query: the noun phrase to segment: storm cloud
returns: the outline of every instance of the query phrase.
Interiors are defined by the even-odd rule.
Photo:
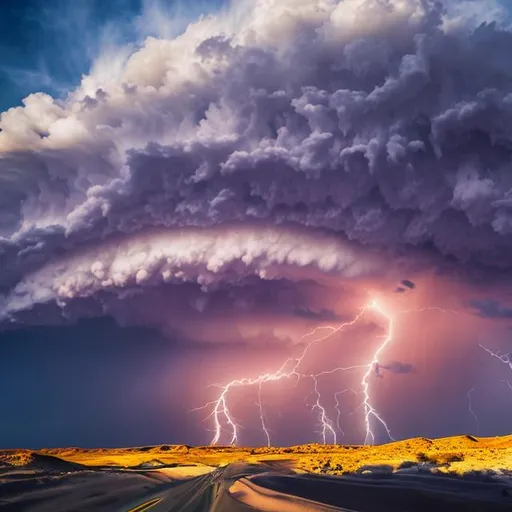
[[[512,309],[506,305],[502,304],[498,301],[493,299],[477,299],[472,301],[470,305],[477,311],[477,314],[484,318],[499,319],[503,319],[512,318]]]
[[[410,373],[414,371],[414,366],[411,364],[398,361],[393,361],[386,364],[381,364],[381,368],[389,371],[396,374],[406,374]]]
[[[4,325],[31,321],[40,306],[52,305],[62,309],[80,301],[110,295],[120,302],[132,295],[190,282],[202,288],[243,285],[248,279],[307,281],[313,272],[334,276],[343,281],[389,275],[396,269],[395,284],[405,270],[448,262],[508,271],[512,260],[512,63],[512,34],[499,4],[489,1],[486,10],[429,0],[262,0],[254,1],[237,17],[233,9],[198,20],[173,39],[149,37],[106,78],[93,70],[65,100],[36,92],[0,117],[0,319]]]

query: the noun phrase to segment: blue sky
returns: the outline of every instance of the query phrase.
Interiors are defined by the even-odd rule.
[[[190,21],[206,13],[216,11],[225,0],[209,0],[190,2],[171,0],[111,0],[107,2],[99,0],[2,0],[0,10],[0,112],[19,104],[23,98],[32,92],[41,91],[57,96],[63,95],[78,84],[82,74],[86,73],[106,42],[112,44],[140,44],[145,36],[157,35],[157,27],[145,23],[141,28],[141,22],[137,23],[137,17],[141,16],[145,5],[146,9],[157,6],[168,15],[166,21],[158,20],[163,24],[174,20],[173,30],[180,31]]]

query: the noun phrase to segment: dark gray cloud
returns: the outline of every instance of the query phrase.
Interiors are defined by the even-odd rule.
[[[427,0],[369,2],[300,0],[301,10],[289,0],[276,5],[254,2],[255,14],[235,23],[229,15],[203,20],[176,39],[148,39],[108,80],[92,73],[67,101],[57,101],[41,93],[28,96],[23,107],[4,112],[0,121],[0,267],[1,316],[5,323],[40,304],[54,302],[59,305],[107,293],[121,297],[179,281],[191,281],[205,288],[220,282],[235,283],[251,276],[262,279],[280,277],[283,267],[313,268],[351,278],[380,272],[388,256],[403,257],[410,263],[422,255],[508,271],[512,257],[512,175],[509,167],[512,156],[512,34],[502,22],[474,24],[486,14],[469,10],[466,17],[450,3]],[[255,238],[243,237],[242,250],[219,249],[213,238],[234,236],[239,226],[258,226]],[[176,233],[184,228],[205,230],[199,242],[189,236],[186,250],[177,249]],[[290,248],[289,237],[279,235],[280,226],[293,224],[303,245]],[[212,229],[220,225],[229,226],[221,235]],[[494,1],[487,13],[500,14]]]
[[[309,309],[293,309],[293,315],[302,318],[314,320],[318,322],[327,322],[331,321],[334,322],[339,323],[347,319],[334,312],[330,310],[324,309],[317,311],[313,311]]]
[[[401,286],[396,287],[394,291],[396,292],[394,293],[404,293],[409,290],[413,290],[416,286],[414,282],[411,281],[406,279],[401,281]]]
[[[492,318],[496,319],[503,318],[512,318],[512,307],[502,304],[498,301],[493,299],[477,299],[470,302],[470,306],[475,310],[476,310],[477,314],[485,318]]]
[[[388,363],[380,365],[381,369],[389,371],[395,374],[406,374],[411,373],[415,371],[413,364],[396,361],[392,361]]]

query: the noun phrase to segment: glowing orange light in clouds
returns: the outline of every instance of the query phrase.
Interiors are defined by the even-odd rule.
[[[363,307],[353,320],[342,324],[336,327],[330,326],[319,327],[302,337],[301,341],[315,334],[321,330],[328,329],[329,333],[321,337],[314,339],[307,344],[299,357],[287,359],[281,367],[274,373],[265,373],[253,378],[245,378],[233,380],[225,385],[220,387],[221,391],[217,399],[195,410],[203,409],[212,406],[212,412],[209,417],[213,417],[215,435],[210,444],[218,444],[223,431],[221,420],[223,417],[231,434],[230,444],[236,444],[238,439],[238,427],[228,406],[227,400],[229,392],[235,388],[249,386],[258,385],[258,403],[261,426],[266,436],[268,447],[271,443],[270,434],[266,424],[261,398],[261,388],[264,383],[273,382],[294,377],[298,380],[302,378],[309,378],[313,381],[316,400],[312,408],[318,412],[321,429],[322,441],[326,443],[328,437],[332,438],[333,443],[337,442],[335,425],[329,417],[321,401],[321,395],[318,389],[318,378],[335,372],[356,369],[365,369],[361,382],[363,399],[362,406],[364,410],[365,444],[376,442],[372,426],[372,419],[380,423],[384,428],[389,438],[393,440],[390,430],[384,420],[377,411],[372,403],[369,380],[373,370],[378,372],[379,358],[386,347],[393,339],[393,319],[379,304],[375,299]],[[365,364],[346,367],[339,367],[313,374],[302,373],[299,369],[311,346],[329,338],[346,327],[356,324],[364,314],[371,309],[386,320],[387,328],[382,342],[374,353],[371,361]],[[339,392],[335,394],[337,415],[337,422],[339,426],[339,404],[337,399]]]

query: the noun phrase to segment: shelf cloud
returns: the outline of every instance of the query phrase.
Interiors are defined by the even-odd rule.
[[[417,268],[458,263],[464,268],[485,268],[495,272],[510,270],[512,259],[512,128],[512,36],[504,10],[495,2],[461,2],[422,0],[254,0],[190,23],[179,36],[149,37],[139,46],[122,49],[109,74],[97,65],[64,100],[37,91],[0,116],[0,320],[4,326],[20,322],[46,322],[40,308],[75,309],[79,317],[81,301],[115,299],[117,311],[129,296],[190,284],[205,292],[268,280],[301,283],[324,273],[346,282],[356,279],[394,279],[391,291],[401,282],[413,290]],[[196,311],[203,312],[205,305],[190,297]]]

